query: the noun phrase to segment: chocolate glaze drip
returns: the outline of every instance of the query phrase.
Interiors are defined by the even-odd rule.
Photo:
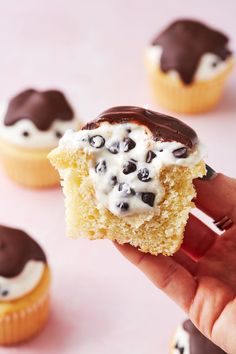
[[[185,331],[189,333],[190,354],[227,354],[227,353],[213,343],[204,336],[193,324],[190,320],[186,320],[183,324],[183,327]]]
[[[165,30],[153,40],[151,44],[160,46],[164,49],[161,58],[160,66],[163,72],[167,72],[171,70],[176,70],[179,74],[185,84],[190,84],[193,80],[194,76],[201,58],[204,53],[212,53],[218,55],[222,60],[226,60],[231,54],[227,46],[229,39],[221,32],[214,30],[199,22],[191,20],[184,19],[182,20],[178,20],[173,23]]]
[[[4,123],[6,126],[10,126],[23,119],[27,119],[33,122],[34,124],[39,130],[44,131],[48,130],[52,124],[55,120],[68,121],[72,120],[74,114],[72,109],[65,97],[60,91],[52,90],[41,92],[37,91],[33,89],[29,89],[22,92],[13,98],[10,102],[4,119]]]
[[[87,129],[89,130],[97,128],[103,122],[109,122],[110,124],[133,123],[146,126],[151,132],[155,141],[176,141],[181,143],[191,148],[198,142],[198,138],[194,130],[187,125],[175,118],[162,114],[149,110],[143,108],[132,106],[121,106],[119,107],[114,107],[105,111],[99,115],[97,119],[85,125],[82,129]]]
[[[0,225],[0,276],[8,278],[14,277],[20,274],[26,264],[30,260],[41,261],[46,263],[46,257],[43,251],[39,245],[29,236],[24,232],[20,230],[11,228],[4,226]]]

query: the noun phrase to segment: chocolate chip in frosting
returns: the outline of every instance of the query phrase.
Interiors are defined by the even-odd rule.
[[[213,63],[212,61],[212,65],[211,63],[212,67],[214,67],[214,68],[218,66],[219,62],[220,61],[214,61]]]
[[[5,289],[5,290],[2,291],[1,294],[4,298],[5,297],[9,294],[9,291]]]
[[[138,174],[138,176],[137,174],[139,180],[143,182],[147,182],[151,180],[150,176],[149,175],[149,170],[146,168],[141,168],[140,170],[139,168]]]
[[[133,147],[134,149],[136,145],[135,141],[130,138],[128,138],[128,137],[124,139],[124,152],[127,152],[133,149]]]
[[[91,137],[90,136],[89,141],[90,145],[95,148],[99,148],[103,147],[105,143],[105,139],[101,136],[100,135],[96,135]]]
[[[114,142],[113,144],[108,147],[108,151],[113,154],[115,154],[119,153],[120,145],[120,143],[118,142]]]
[[[126,202],[118,202],[117,204],[116,202],[116,207],[120,209],[122,211],[127,211],[129,208],[129,204]]]
[[[122,194],[124,197],[128,197],[132,195],[136,195],[135,194],[134,188],[133,190],[128,184],[124,183],[120,183],[118,187],[118,191],[122,192]]]
[[[23,131],[22,134],[24,137],[29,137],[30,133],[27,131]]]
[[[184,347],[180,346],[178,342],[177,342],[175,346],[175,350],[176,348],[179,352],[179,354],[184,354]]]
[[[118,183],[118,181],[116,176],[112,176],[110,179],[110,183],[113,187],[114,186]]]
[[[126,175],[131,173],[135,171],[136,171],[137,167],[135,163],[131,161],[126,162],[123,166],[123,168],[122,172]]]
[[[155,194],[150,192],[145,192],[141,194],[142,201],[146,204],[147,204],[152,207],[154,206],[155,196]]]
[[[107,169],[106,163],[103,159],[103,161],[98,162],[95,167],[95,171],[96,173],[101,175],[106,173]]]
[[[56,130],[55,135],[58,139],[62,138],[63,134],[59,131],[57,131]]]
[[[151,163],[152,161],[156,156],[156,155],[153,151],[149,150],[146,157],[146,161],[147,163]]]
[[[187,158],[188,154],[188,151],[186,147],[182,147],[182,148],[177,149],[173,151],[173,155],[177,158]]]

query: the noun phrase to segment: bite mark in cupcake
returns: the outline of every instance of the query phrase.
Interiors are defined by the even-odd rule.
[[[49,153],[49,159],[58,170],[63,181],[63,188],[66,199],[66,214],[68,234],[73,237],[87,237],[91,239],[107,238],[121,243],[130,243],[144,252],[149,252],[156,255],[160,253],[171,255],[177,251],[183,239],[183,232],[195,192],[192,180],[205,173],[205,166],[202,160],[205,152],[194,130],[182,122],[172,117],[139,107],[127,106],[110,108],[99,115],[97,119],[87,124],[79,132],[68,131],[60,141],[58,148]]]
[[[160,168],[167,163],[188,165],[189,161],[188,156],[197,155],[198,138],[195,132],[188,126],[174,118],[151,111],[136,107],[116,107],[103,112],[96,120],[85,125],[81,131],[73,134],[78,148],[84,149],[91,154],[90,176],[93,182],[98,202],[110,210],[113,214],[122,216],[151,211],[160,203],[164,196],[165,192],[158,178]],[[71,137],[69,131],[61,141],[61,146]],[[114,176],[116,183],[111,183],[110,175]]]

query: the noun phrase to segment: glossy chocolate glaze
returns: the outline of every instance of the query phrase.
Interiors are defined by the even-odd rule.
[[[22,92],[13,98],[9,103],[7,111],[4,119],[4,123],[7,127],[13,125],[19,121],[23,119],[27,119],[33,122],[34,124],[39,130],[44,131],[48,130],[52,124],[55,120],[68,121],[72,120],[74,114],[72,109],[65,97],[60,91],[52,90],[45,91],[41,92],[33,89],[29,89]]]
[[[142,108],[133,106],[121,106],[119,107],[114,107],[105,111],[99,115],[97,119],[85,125],[82,129],[89,129],[89,130],[97,128],[103,122],[107,122],[111,124],[133,123],[143,125],[148,128],[151,132],[155,141],[176,141],[181,143],[185,145],[189,148],[192,148],[198,141],[198,137],[194,130],[184,123],[177,119],[166,115]]]
[[[163,48],[160,65],[162,71],[167,72],[171,70],[177,71],[185,84],[190,84],[193,80],[194,76],[201,58],[204,53],[211,53],[215,54],[221,58],[221,60],[225,60],[232,54],[227,47],[229,39],[221,32],[214,30],[203,24],[197,21],[182,19],[174,22],[151,42],[152,45],[157,45]]]
[[[14,277],[20,274],[26,264],[30,260],[41,261],[46,263],[46,257],[43,251],[39,245],[28,235],[23,231],[16,229],[0,225],[0,276],[8,278]]]
[[[228,354],[209,340],[203,335],[201,333],[193,324],[190,320],[186,320],[183,324],[183,327],[185,331],[189,333],[189,338],[190,354]]]

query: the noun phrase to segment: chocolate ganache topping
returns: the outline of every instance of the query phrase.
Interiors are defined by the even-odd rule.
[[[46,263],[46,257],[43,251],[39,245],[29,236],[24,232],[20,230],[0,225],[0,275],[7,278],[11,278],[16,276],[20,274],[26,264],[30,260],[41,261]]]
[[[89,130],[98,128],[101,123],[106,122],[111,124],[134,123],[146,126],[151,132],[155,141],[176,141],[181,143],[185,145],[191,149],[194,145],[198,143],[198,139],[197,135],[193,129],[179,120],[170,116],[166,115],[142,108],[133,106],[122,106],[118,107],[114,107],[105,111],[99,115],[97,119],[85,125],[82,129]]]
[[[225,60],[231,55],[231,51],[227,47],[229,39],[222,33],[212,29],[197,21],[184,19],[182,20],[178,20],[173,23],[152,41],[153,46],[157,45],[163,48],[160,65],[163,72],[167,72],[171,70],[176,70],[179,74],[185,84],[190,84],[193,80],[198,65],[203,54],[208,53],[212,53],[218,56],[223,60]]]
[[[4,123],[6,126],[10,126],[23,119],[27,119],[33,122],[34,124],[39,130],[44,131],[48,130],[52,124],[55,120],[68,121],[72,120],[74,114],[72,109],[65,97],[60,91],[54,90],[50,90],[41,92],[33,89],[28,89],[19,94],[13,98],[10,102],[4,119]]]
[[[190,320],[186,320],[183,325],[184,330],[189,333],[189,338],[190,354],[225,354],[227,353],[213,343],[202,334],[193,324]]]

